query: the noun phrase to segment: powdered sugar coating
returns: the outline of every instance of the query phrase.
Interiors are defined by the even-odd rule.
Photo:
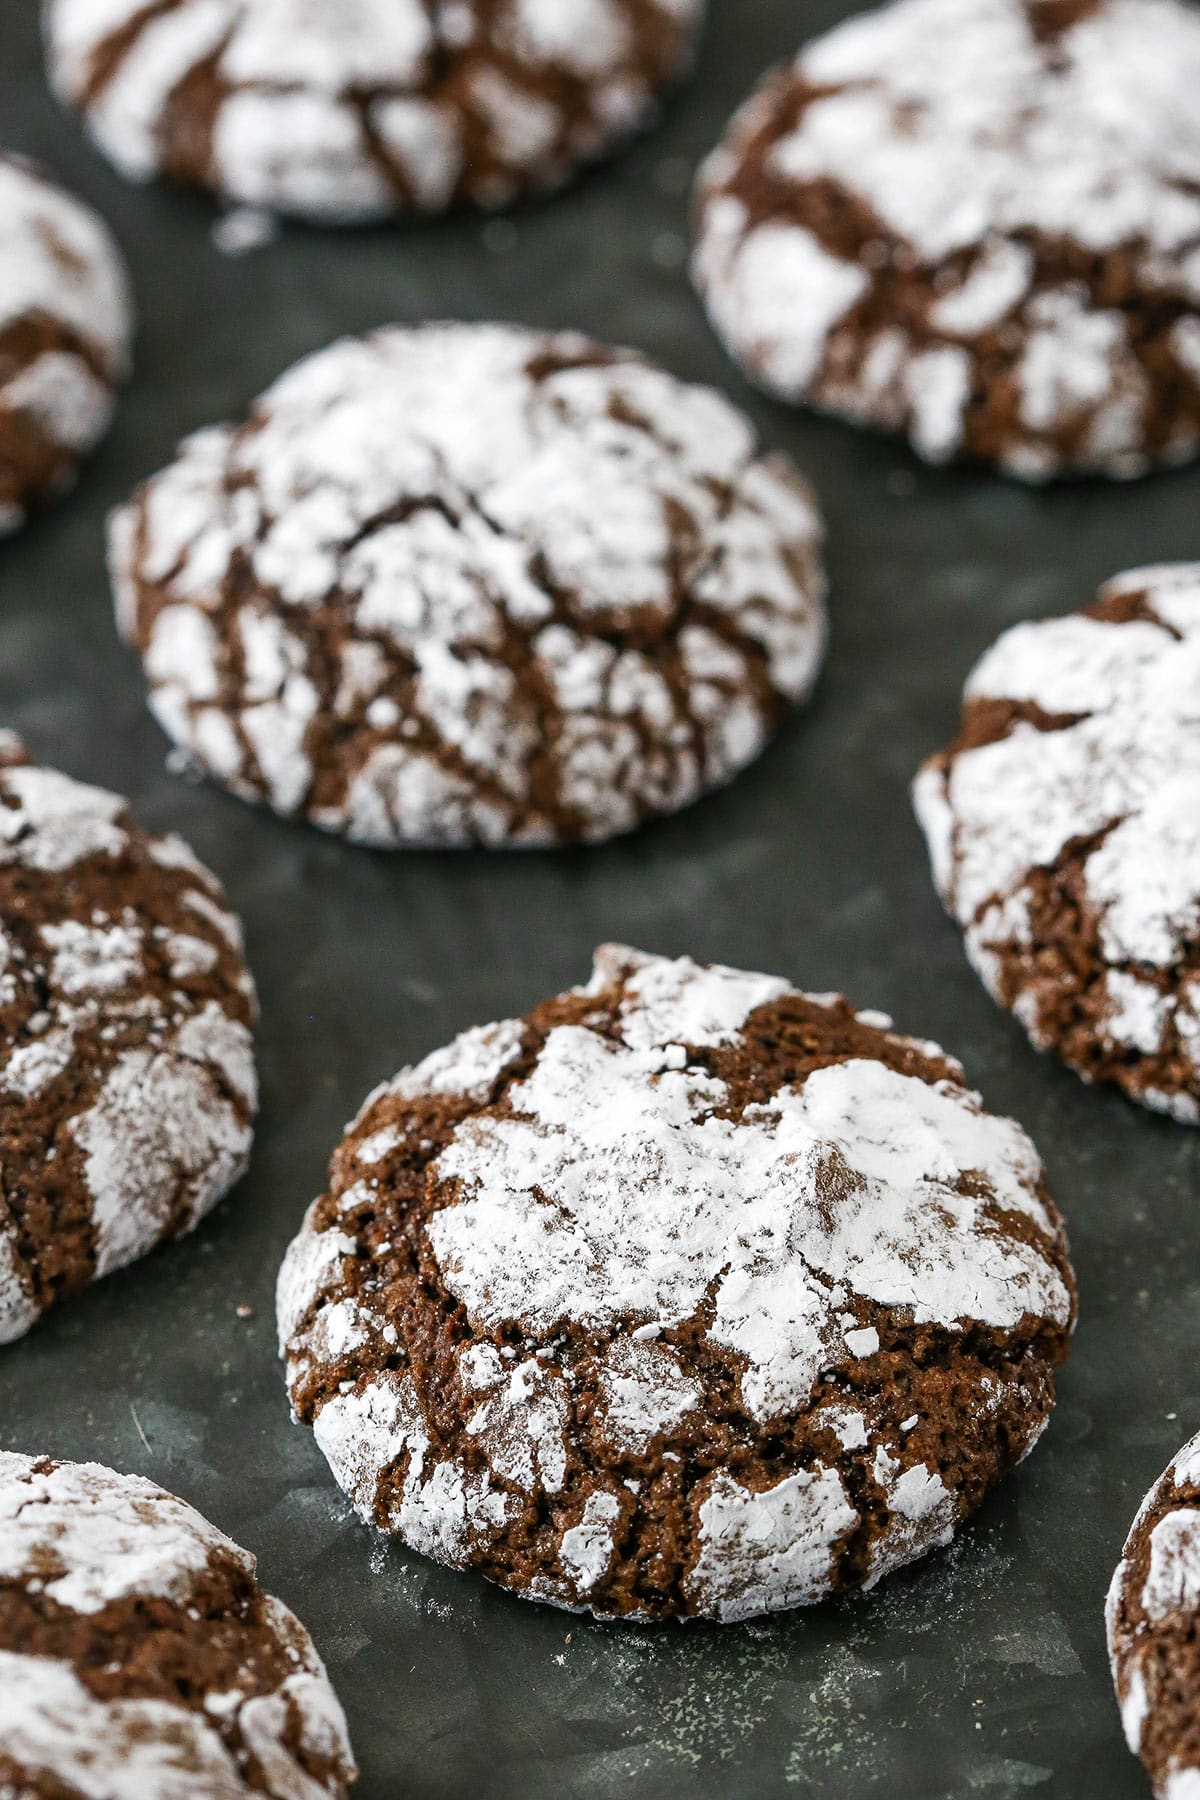
[[[1051,908],[1083,906],[1083,929],[1096,964],[1086,979],[1103,1055],[1120,1066],[1113,1074],[1136,1098],[1187,1123],[1200,1123],[1200,959],[1200,737],[1194,700],[1200,678],[1200,564],[1129,571],[1106,585],[1093,612],[1018,626],[1004,634],[974,669],[965,689],[967,716],[988,706],[1012,710],[1007,728],[934,759],[918,778],[915,794],[941,898],[965,931],[969,957],[994,997],[1015,1010],[1036,1044],[1058,1048],[1078,1065],[1087,1046],[1062,1046],[1055,1021],[1066,971],[1050,982],[1048,962],[1036,956],[1045,931],[1046,881],[1078,864],[1079,891],[1050,902]],[[1091,1073],[1110,1074],[1107,1060]]]
[[[137,828],[121,798],[21,760],[24,749],[10,741],[0,762],[0,1118],[16,1178],[0,1206],[0,1343],[21,1335],[53,1299],[144,1254],[162,1239],[193,1227],[238,1179],[248,1160],[257,1093],[250,1027],[254,1014],[254,989],[242,958],[240,928],[216,882],[177,841],[150,839]],[[166,922],[189,918],[186,935]]]
[[[844,1406],[873,1362],[882,1372],[896,1322],[954,1343],[970,1332],[1015,1341],[1032,1329],[1065,1335],[1074,1315],[1070,1277],[1034,1147],[1014,1123],[987,1115],[949,1063],[936,1076],[918,1059],[942,1053],[859,1023],[837,997],[798,996],[780,980],[610,947],[598,953],[593,981],[553,1005],[572,1016],[547,1026],[508,1023],[470,1033],[373,1094],[335,1161],[335,1193],[314,1207],[279,1276],[280,1337],[294,1401],[360,1513],[428,1555],[494,1572],[535,1500],[549,1513],[533,1576],[517,1590],[568,1607],[656,1618],[671,1610],[731,1619],[814,1601],[853,1577],[871,1581],[947,1539],[961,1514],[960,1496],[920,1432],[922,1410],[893,1419],[874,1397]],[[809,1430],[819,1453],[750,1484],[717,1461],[688,1497],[686,1530],[694,1545],[669,1604],[605,1594],[615,1559],[644,1528],[649,1492],[711,1427],[714,1405],[736,1408],[747,1443]],[[843,1053],[758,1101],[741,1100],[712,1054],[750,1055],[747,1021],[795,1003],[830,1040],[851,1020],[863,1053]],[[400,1237],[419,1245],[422,1295],[434,1281],[463,1328],[433,1376],[393,1257]],[[838,1463],[859,1453],[890,1519],[862,1553],[864,1519]],[[418,1159],[419,1227],[388,1196]],[[1005,1371],[981,1377],[978,1402],[985,1416],[1014,1379]],[[505,1045],[481,1081],[480,1044]],[[455,1390],[455,1428],[439,1394]],[[1016,1423],[1033,1438],[1042,1418]]]
[[[657,94],[688,62],[704,0],[578,0],[566,11],[554,0],[340,0],[335,8],[301,0],[168,0],[148,10],[140,0],[44,0],[51,77],[62,98],[82,107],[91,132],[110,159],[133,180],[161,172],[202,184],[237,202],[338,224],[411,211],[439,211],[459,200],[501,205],[527,189],[551,186],[645,120]]]
[[[1180,0],[900,0],[844,22],[767,80],[738,115],[701,176],[695,273],[717,329],[750,371],[775,393],[908,434],[918,454],[938,463],[961,454],[983,455],[1032,480],[1084,469],[1125,476],[1192,455],[1200,442],[1200,372],[1194,348],[1200,290],[1200,132],[1192,99],[1200,80],[1200,19]]]
[[[1200,1757],[1189,1741],[1194,1735],[1196,1659],[1193,1648],[1200,1605],[1200,1439],[1198,1435],[1182,1448],[1142,1504],[1132,1526],[1106,1600],[1106,1623],[1110,1661],[1125,1734],[1130,1750],[1144,1761],[1160,1800],[1175,1800],[1200,1782]]]
[[[109,550],[120,626],[142,655],[161,725],[225,786],[368,844],[533,844],[607,837],[686,804],[755,758],[785,708],[807,696],[823,654],[825,631],[818,514],[811,493],[787,463],[758,457],[750,424],[713,391],[684,386],[636,357],[572,336],[544,337],[507,327],[436,326],[344,341],[296,366],[259,401],[245,427],[204,431],[116,517]]]
[[[318,1800],[345,1795],[355,1772],[343,1715],[308,1633],[281,1602],[262,1597],[262,1620],[286,1672],[274,1690],[196,1696],[197,1704],[123,1695],[102,1698],[88,1683],[95,1670],[21,1648],[0,1615],[0,1754],[19,1779],[56,1780],[96,1800],[119,1793],[131,1800],[182,1800],[200,1793],[217,1800],[264,1793],[278,1800]],[[102,1633],[108,1607],[150,1602],[159,1621],[172,1610],[198,1621],[194,1598],[216,1567],[233,1565],[254,1590],[254,1560],[184,1503],[149,1482],[92,1464],[71,1465],[0,1452],[0,1577],[51,1610],[91,1617]],[[215,1628],[237,1633],[239,1620],[213,1620]],[[258,1776],[245,1767],[249,1756],[258,1764]]]
[[[125,269],[115,243],[97,215],[24,160],[0,153],[0,424],[0,448],[6,465],[0,480],[0,534],[20,524],[28,501],[67,482],[77,460],[100,438],[110,419],[114,388],[127,371],[133,311]]]

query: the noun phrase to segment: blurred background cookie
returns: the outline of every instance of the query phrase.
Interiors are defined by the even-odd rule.
[[[545,336],[504,326],[428,326],[345,340],[295,366],[255,404],[245,424],[201,432],[116,515],[109,549],[120,627],[144,661],[154,713],[173,739],[232,791],[371,845],[545,845],[604,839],[683,806],[747,765],[814,681],[826,643],[820,521],[811,491],[785,458],[761,456],[750,422],[713,391],[684,385],[642,359],[577,336]]]
[[[132,307],[125,269],[114,240],[94,212],[54,183],[43,170],[19,157],[0,153],[0,535],[21,525],[30,504],[69,485],[78,461],[96,442],[109,424],[115,388],[127,371],[132,325]]]
[[[717,329],[750,374],[775,394],[905,434],[923,458],[982,457],[1030,480],[1087,470],[1122,477],[1194,455],[1200,440],[1200,13],[1177,0],[902,0],[844,23],[764,81],[701,174],[694,273]]]
[[[328,223],[346,223],[399,213],[438,211],[463,200],[492,207],[559,182],[647,119],[657,96],[688,64],[704,8],[699,0],[438,0],[336,0],[166,0],[147,7],[142,0],[45,0],[44,15],[50,74],[61,97],[82,111],[93,138],[124,174],[141,180],[159,172],[231,199]]]

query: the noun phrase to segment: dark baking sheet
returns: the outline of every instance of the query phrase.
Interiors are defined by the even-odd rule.
[[[1195,470],[1137,485],[1030,492],[980,474],[925,472],[900,447],[789,412],[749,393],[708,331],[682,272],[688,172],[763,66],[854,8],[832,1],[716,0],[697,79],[671,108],[663,130],[558,200],[489,226],[473,218],[348,236],[287,229],[277,243],[237,261],[216,253],[207,206],[169,191],[129,189],[92,155],[44,91],[33,0],[0,0],[0,142],[40,155],[110,217],[132,262],[142,317],[136,376],[111,436],[72,497],[0,548],[0,716],[49,761],[129,793],[148,825],[180,830],[223,877],[244,919],[262,996],[263,1117],[252,1174],[197,1236],[102,1284],[0,1356],[0,1445],[136,1469],[179,1491],[260,1556],[262,1576],[310,1625],[348,1707],[367,1800],[407,1796],[895,1796],[1140,1795],[1147,1790],[1121,1743],[1103,1649],[1102,1596],[1135,1504],[1172,1452],[1200,1423],[1199,1136],[1144,1114],[1038,1058],[983,994],[933,896],[906,789],[919,758],[951,733],[962,676],[999,629],[1018,619],[1072,608],[1121,566],[1200,554]],[[1073,1234],[1083,1319],[1044,1443],[950,1550],[865,1596],[746,1627],[656,1631],[598,1626],[526,1604],[383,1543],[351,1519],[308,1433],[289,1424],[274,1348],[271,1299],[276,1268],[344,1122],[374,1083],[472,1023],[513,1014],[584,975],[594,943],[608,938],[783,973],[810,989],[838,988],[958,1052],[993,1106],[1016,1114],[1041,1145]],[[830,519],[834,644],[817,702],[733,789],[634,839],[578,855],[371,855],[170,776],[135,665],[116,642],[100,548],[104,513],[191,428],[234,413],[292,360],[345,330],[433,315],[578,326],[647,348],[682,376],[715,382],[749,407],[770,441],[793,451],[818,484]]]

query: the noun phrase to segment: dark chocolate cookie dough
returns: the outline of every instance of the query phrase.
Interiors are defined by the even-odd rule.
[[[869,1584],[942,1543],[1043,1431],[1074,1314],[1074,1280],[1035,1149],[1016,1123],[986,1114],[953,1060],[835,997],[802,995],[775,978],[604,949],[591,982],[518,1019],[473,1030],[375,1091],[334,1156],[329,1191],[314,1204],[280,1274],[279,1321],[291,1400],[362,1516],[430,1557],[480,1572],[526,1598],[641,1621],[696,1614],[729,1620],[817,1601],[836,1589]]]
[[[123,799],[30,763],[12,734],[0,733],[0,1141],[4,1145],[0,1211],[0,1342],[18,1337],[52,1304],[196,1224],[241,1175],[248,1157],[257,1098],[251,1032],[256,1006],[238,924],[218,883],[177,837],[151,837],[136,826]]]
[[[133,317],[126,276],[118,249],[98,216],[26,160],[0,153],[0,536],[20,525],[31,503],[68,485],[80,457],[97,441],[109,422],[115,386],[126,372]]]
[[[751,374],[779,395],[907,435],[924,458],[982,457],[1030,480],[1087,470],[1124,477],[1195,454],[1200,439],[1200,13],[1182,0],[902,0],[845,22],[769,77],[737,117],[700,179],[695,273],[717,329]]]
[[[459,201],[498,206],[527,191],[552,186],[646,119],[657,96],[688,64],[704,0],[372,0],[53,0],[43,0],[52,81],[64,99],[81,109],[98,144],[126,175],[143,179],[159,171],[234,199],[335,224],[411,211],[437,211]]]
[[[573,335],[546,336],[505,326],[428,326],[345,340],[295,366],[255,404],[245,424],[202,432],[116,516],[109,550],[121,628],[145,662],[154,714],[179,745],[232,791],[372,845],[537,845],[603,839],[682,806],[743,768],[814,681],[825,643],[820,521],[811,492],[785,458],[760,456],[749,421],[713,391],[684,385],[634,355]]]
[[[1012,628],[982,659],[967,682],[960,738],[926,764],[914,790],[940,894],[965,934],[968,955],[994,999],[1014,1013],[1039,1049],[1054,1051],[1087,1079],[1115,1082],[1135,1100],[1192,1125],[1200,1119],[1200,564],[1132,570],[1109,583],[1089,611]]]
[[[1127,1742],[1149,1772],[1157,1800],[1195,1800],[1200,1791],[1200,1440],[1198,1436],[1184,1446],[1145,1500],[1130,1531],[1107,1598],[1107,1634],[1112,1671]]]
[[[188,1506],[146,1480],[100,1467],[0,1453],[0,1794],[24,1800],[229,1800],[255,1795],[277,1800],[344,1800],[356,1774],[341,1707],[306,1630],[284,1605],[261,1591],[252,1558]]]

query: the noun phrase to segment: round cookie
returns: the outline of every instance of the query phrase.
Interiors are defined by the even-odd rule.
[[[237,1800],[238,1796],[269,1796],[276,1800],[344,1800],[357,1775],[342,1710],[306,1629],[281,1602],[263,1593],[255,1576],[255,1560],[187,1505],[150,1482],[102,1467],[0,1453],[0,1792],[17,1800],[53,1800],[85,1794],[95,1800],[182,1800]]]
[[[1014,1013],[1038,1049],[1053,1050],[1088,1080],[1114,1081],[1136,1101],[1189,1124],[1200,1123],[1200,816],[1200,568],[1199,564],[1132,570],[1102,587],[1098,603],[1083,613],[1014,627],[982,658],[966,684],[960,737],[925,765],[915,786],[916,808],[928,840],[935,881],[947,909],[964,930],[968,956],[994,999]]]
[[[460,201],[495,206],[557,184],[648,119],[658,95],[688,64],[704,8],[699,0],[472,0],[182,0],[43,0],[50,75],[62,99],[82,110],[92,135],[109,158],[131,179],[162,173],[233,200],[332,224],[444,209]]]
[[[1200,432],[1200,14],[1181,0],[903,0],[845,22],[769,77],[736,118],[699,180],[695,275],[718,331],[752,376],[780,396],[906,435],[928,461],[983,457],[1028,480],[1090,471],[1124,478],[1195,453]]]
[[[24,159],[0,153],[0,536],[22,524],[29,504],[68,485],[80,457],[94,445],[109,424],[115,387],[126,373],[132,327],[132,311],[125,269],[115,244],[99,217]]]
[[[1129,1533],[1107,1597],[1106,1619],[1109,1653],[1123,1726],[1130,1749],[1145,1764],[1158,1800],[1194,1800],[1200,1792],[1200,1517],[1200,1435],[1183,1447],[1143,1503]]]
[[[254,988],[243,959],[241,931],[219,884],[177,837],[151,837],[136,826],[123,799],[29,763],[17,739],[0,732],[0,1125],[5,1177],[0,1200],[0,1343],[20,1337],[47,1307],[195,1225],[240,1177],[248,1161],[257,1098],[250,1026],[255,1018]]]
[[[292,1403],[362,1517],[438,1561],[473,1568],[523,1596],[598,1615],[644,1620],[697,1614],[729,1621],[804,1604],[879,1578],[941,1544],[1045,1428],[1075,1309],[1066,1243],[1033,1146],[1014,1122],[987,1115],[950,1058],[836,997],[800,995],[779,979],[610,947],[599,952],[592,981],[520,1018],[470,1031],[372,1094],[333,1158],[329,1191],[313,1205],[281,1271],[277,1311]]]
[[[258,401],[245,424],[202,432],[115,517],[109,551],[121,630],[144,658],[154,713],[172,738],[232,791],[371,845],[541,845],[607,838],[686,804],[754,759],[788,707],[807,696],[826,641],[819,521],[812,494],[786,460],[759,456],[749,422],[713,391],[684,386],[650,363],[574,335],[545,336],[503,326],[428,326],[342,341],[297,365]]]

